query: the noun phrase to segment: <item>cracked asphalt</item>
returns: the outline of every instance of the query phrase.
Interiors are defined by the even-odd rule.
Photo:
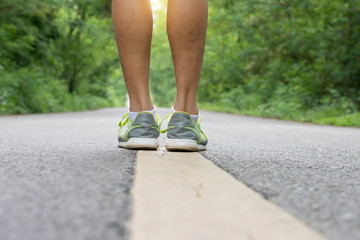
[[[126,110],[122,109],[104,109],[96,111],[0,117],[0,240],[30,239],[66,239],[128,239],[129,235],[126,225],[131,217],[131,198],[130,193],[135,167],[136,152],[117,148],[116,142],[117,124]],[[323,126],[202,111],[203,129],[209,138],[208,151],[201,154],[265,197],[283,208],[329,238],[335,240],[360,240],[360,129]],[[170,111],[166,109],[158,109],[162,118]]]

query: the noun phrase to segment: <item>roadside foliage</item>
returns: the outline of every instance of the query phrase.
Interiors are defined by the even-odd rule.
[[[111,2],[106,0],[21,0],[1,0],[0,6],[0,114],[11,114],[83,110],[118,105],[125,100],[125,91],[123,82],[121,79],[116,47],[113,38],[111,16]]]
[[[209,19],[207,40],[202,77],[199,88],[199,101],[202,109],[218,110],[253,115],[339,125],[360,126],[360,2],[356,0],[329,1],[325,0],[289,0],[285,1],[265,0],[252,1],[220,0],[209,0]],[[111,20],[111,0],[1,0],[0,8],[0,114],[10,114],[82,110],[125,105],[126,93],[115,44]],[[166,32],[166,7],[154,9],[154,28],[151,59],[150,84],[153,99],[157,106],[172,106],[176,93],[174,72]],[[160,0],[165,7],[166,1]]]
[[[360,116],[358,112],[360,104],[360,2],[355,0],[341,0],[337,1],[317,0],[301,0],[275,1],[271,0],[245,1],[225,0],[227,1],[211,1],[208,39],[203,76],[200,89],[201,99],[205,102],[213,102],[221,105],[220,109],[225,108],[247,114],[297,120],[340,125],[355,125],[360,126]]]

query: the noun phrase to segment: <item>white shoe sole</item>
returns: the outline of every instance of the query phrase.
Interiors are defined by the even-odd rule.
[[[118,145],[119,147],[129,149],[139,149],[156,150],[159,146],[159,144],[158,139],[152,138],[131,138],[126,142],[119,142]]]
[[[166,142],[165,146],[167,150],[172,151],[202,151],[206,150],[206,146],[199,144],[194,140],[186,139],[167,139]]]

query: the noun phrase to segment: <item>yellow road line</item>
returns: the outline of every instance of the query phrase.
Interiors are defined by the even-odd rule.
[[[322,240],[326,239],[277,206],[269,202],[197,153],[158,152],[152,151],[138,151],[135,181],[132,191],[134,202],[134,214],[130,225],[132,240],[246,240],[258,239],[263,240]]]

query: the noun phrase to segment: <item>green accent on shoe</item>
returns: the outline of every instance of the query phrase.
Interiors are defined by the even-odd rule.
[[[118,142],[125,142],[129,141],[129,139],[153,138],[155,139],[159,137],[160,133],[159,121],[159,117],[157,114],[156,120],[152,113],[144,112],[139,112],[134,120],[135,121],[130,121],[129,117],[127,112],[119,123],[120,130],[119,128]]]
[[[167,115],[161,122],[162,123],[164,119],[169,117],[168,128],[161,131],[162,133],[167,132],[168,139],[173,139],[192,140],[201,145],[206,146],[208,142],[208,140],[206,136],[201,129],[200,124],[201,119],[199,116],[197,123],[193,122],[189,113],[180,111],[178,111]]]

